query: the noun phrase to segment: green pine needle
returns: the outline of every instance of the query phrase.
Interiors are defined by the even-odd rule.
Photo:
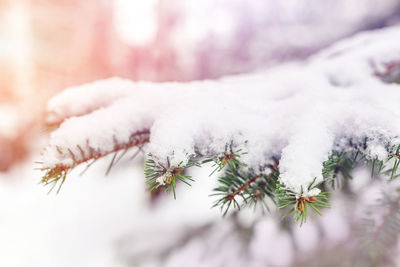
[[[282,217],[282,219],[293,213],[293,217],[295,221],[300,223],[300,226],[307,221],[308,211],[308,205],[318,214],[322,216],[321,211],[317,208],[321,207],[325,208],[329,208],[327,192],[322,192],[316,196],[306,197],[298,194],[291,190],[286,188],[281,184],[278,183],[277,186],[276,193],[278,201],[278,209],[280,210],[291,206],[292,208],[287,211]],[[315,178],[308,188],[310,190],[318,187],[321,183],[315,185]]]
[[[148,154],[145,164],[144,172],[147,184],[152,192],[160,187],[165,187],[165,192],[173,191],[174,199],[176,199],[176,184],[177,180],[181,181],[187,185],[191,186],[190,182],[194,182],[191,176],[186,175],[182,173],[184,170],[193,166],[198,166],[197,162],[190,161],[184,165],[183,162],[180,163],[176,166],[170,166],[169,158],[167,158],[167,162],[165,165],[161,163],[154,160],[151,154]]]

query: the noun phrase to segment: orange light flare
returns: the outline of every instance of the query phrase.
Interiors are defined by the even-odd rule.
[[[0,56],[5,63],[6,61],[12,74],[12,80],[7,82],[12,83],[11,87],[14,98],[25,101],[34,97],[33,82],[33,71],[32,48],[32,34],[29,8],[26,0],[14,0],[9,2],[8,8],[4,11],[3,10],[4,16],[1,25],[0,38],[3,39],[4,44],[4,48],[1,52]]]
[[[28,152],[28,143],[36,129],[33,125],[34,118],[38,118],[39,103],[35,100],[39,97],[35,94],[33,77],[32,36],[29,6],[27,0],[13,0],[0,4],[0,11],[3,15],[0,19],[0,60],[2,70],[0,76],[0,171],[6,171],[15,163],[25,158]]]

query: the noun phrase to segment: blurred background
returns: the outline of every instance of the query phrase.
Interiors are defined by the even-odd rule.
[[[107,159],[95,166],[83,177],[73,174],[59,195],[47,195],[47,190],[38,185],[41,173],[33,170],[47,135],[44,119],[47,100],[66,87],[113,76],[158,82],[209,79],[255,71],[293,60],[306,60],[308,56],[337,41],[361,31],[386,27],[400,23],[400,0],[292,0],[286,1],[260,0],[148,0],[144,1],[134,0],[0,0],[0,200],[0,266],[244,266],[300,266],[300,261],[307,262],[307,255],[315,255],[318,242],[332,243],[332,259],[352,234],[353,223],[359,219],[348,207],[349,214],[334,213],[324,216],[324,222],[310,222],[301,230],[293,230],[290,226],[278,224],[279,220],[275,215],[264,216],[251,212],[221,220],[218,210],[209,210],[213,201],[208,198],[214,179],[209,179],[198,183],[193,190],[182,190],[180,198],[175,202],[168,196],[155,200],[149,197],[144,185],[140,157],[134,162],[125,162],[108,177],[104,177]],[[360,190],[364,185],[355,185],[352,190]]]

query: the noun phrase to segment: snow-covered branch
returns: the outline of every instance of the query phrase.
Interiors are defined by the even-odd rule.
[[[49,121],[54,123],[65,121],[51,135],[49,144],[43,155],[43,167],[49,170],[60,168],[69,169],[87,160],[131,147],[133,133],[150,132],[149,144],[145,148],[155,161],[172,169],[186,164],[196,158],[220,157],[226,153],[240,150],[248,152],[240,157],[247,169],[257,174],[273,161],[274,157],[279,158],[279,181],[288,189],[293,191],[299,196],[311,197],[318,194],[319,190],[308,190],[312,183],[318,184],[324,180],[322,172],[324,162],[328,160],[332,151],[349,151],[349,139],[354,143],[365,142],[365,154],[367,159],[384,160],[388,158],[388,145],[400,145],[400,86],[381,78],[397,69],[393,64],[400,61],[400,27],[363,33],[343,41],[303,62],[287,64],[262,72],[215,80],[180,83],[137,83],[119,79],[101,81],[67,90],[49,102]],[[149,141],[145,138],[140,144]]]

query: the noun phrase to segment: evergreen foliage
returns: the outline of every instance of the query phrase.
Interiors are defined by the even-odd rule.
[[[327,189],[329,183],[333,189],[340,187],[340,179],[346,180],[352,178],[351,173],[355,166],[368,165],[371,169],[371,176],[386,176],[391,180],[397,178],[400,161],[400,145],[386,145],[387,153],[387,158],[383,160],[367,157],[367,137],[363,142],[355,143],[349,139],[348,149],[334,150],[330,153],[329,158],[323,164],[322,174],[325,179],[320,183],[312,182],[305,191],[317,190],[318,194],[310,196],[302,192],[297,193],[283,185],[279,179],[279,161],[277,157],[272,159],[271,164],[257,171],[249,168],[241,160],[241,156],[246,153],[239,149],[236,152],[232,145],[226,147],[225,152],[208,156],[199,154],[189,155],[186,163],[181,162],[175,166],[171,165],[168,157],[164,164],[155,159],[152,155],[148,154],[145,163],[144,173],[150,190],[165,188],[165,192],[172,191],[176,199],[176,186],[179,181],[190,186],[195,179],[184,172],[189,168],[195,166],[200,167],[204,164],[213,162],[211,175],[215,173],[221,173],[216,187],[211,195],[219,198],[214,202],[214,207],[219,207],[225,216],[231,208],[240,209],[244,207],[260,205],[264,210],[269,210],[268,199],[277,205],[278,209],[287,209],[286,213],[281,218],[293,213],[294,220],[301,224],[305,223],[310,209],[321,215],[320,208],[327,208],[329,199]],[[43,185],[52,185],[51,190],[58,184],[58,192],[65,181],[68,171],[80,163],[77,159],[72,167],[59,165],[55,168],[42,168],[45,173],[42,179]],[[121,159],[130,147],[124,147],[123,153],[117,158],[117,154],[122,149],[116,149],[108,170]],[[137,146],[144,144],[149,138],[134,139]],[[92,161],[88,167],[96,161],[100,156],[94,153],[91,157]]]
[[[300,195],[290,189],[284,188],[281,184],[277,184],[277,188],[276,193],[279,201],[278,208],[281,209],[288,207],[290,208],[288,212],[281,217],[284,218],[289,214],[294,213],[294,218],[296,222],[300,222],[301,226],[307,219],[308,206],[312,208],[316,212],[320,215],[322,215],[318,208],[320,207],[329,208],[328,199],[328,192],[321,192],[315,196],[306,196],[301,193]],[[310,183],[308,190],[317,189],[321,183],[315,185],[315,180],[311,185]]]
[[[388,181],[392,181],[400,175],[398,171],[400,164],[400,145],[398,141],[399,136],[379,124],[375,130],[373,123],[367,117],[360,122],[369,121],[367,127],[373,128],[370,132],[363,128],[357,133],[333,131],[333,141],[327,132],[326,125],[322,125],[319,143],[310,149],[318,152],[316,157],[310,160],[311,172],[305,171],[298,175],[303,164],[307,165],[307,157],[297,160],[313,140],[308,138],[314,131],[318,131],[320,121],[310,125],[311,131],[305,130],[300,127],[300,134],[296,135],[300,140],[301,145],[291,144],[289,151],[284,151],[285,147],[278,152],[272,152],[260,160],[258,164],[272,163],[264,166],[250,167],[242,159],[248,144],[259,145],[251,140],[250,135],[247,140],[230,140],[235,138],[230,135],[218,144],[218,148],[225,144],[225,149],[215,148],[211,138],[203,146],[211,146],[202,151],[194,144],[195,139],[187,141],[184,146],[179,148],[174,147],[182,141],[177,138],[167,150],[166,154],[157,155],[157,150],[149,150],[155,153],[147,155],[144,172],[150,191],[165,189],[166,192],[172,191],[175,199],[177,183],[181,182],[190,186],[195,179],[185,173],[188,168],[195,166],[200,167],[208,163],[212,163],[212,170],[210,175],[219,174],[216,187],[211,195],[217,198],[213,207],[219,207],[225,216],[231,208],[238,209],[249,206],[261,206],[268,211],[270,202],[276,204],[277,208],[286,212],[283,217],[293,213],[294,220],[302,224],[306,221],[310,209],[321,216],[321,208],[329,208],[329,190],[339,188],[352,178],[352,169],[361,166],[368,166],[371,171],[371,178],[378,177],[386,177]],[[70,143],[62,149],[57,146],[59,140],[52,145],[47,160],[52,161],[51,168],[45,166],[40,169],[45,172],[42,180],[42,184],[55,186],[59,184],[60,188],[65,181],[67,173],[76,166],[87,162],[87,167],[91,166],[96,160],[109,154],[113,154],[107,173],[126,153],[132,147],[141,147],[150,141],[150,127],[155,127],[139,120],[131,127],[140,127],[141,131],[134,132],[131,136],[127,134],[119,139],[114,136],[112,144],[110,136],[97,136],[97,143],[102,143],[107,138],[107,148],[101,151],[94,149],[85,138],[80,138],[80,146],[75,147],[74,142]],[[394,61],[388,65],[385,60],[377,58],[376,62],[381,64],[382,70],[378,71],[372,66],[375,75],[372,79],[369,73],[362,76],[379,86],[381,82],[386,83],[399,83],[399,61]],[[351,52],[343,53],[337,53],[333,48],[333,57],[342,58],[343,62],[359,60],[361,66],[371,58],[355,53],[354,59]],[[161,140],[160,144],[167,143],[168,139],[160,138],[170,123],[160,124],[156,127],[157,136]],[[328,93],[334,89],[332,85],[345,87],[348,83],[342,84],[329,77]],[[311,73],[327,66],[317,64],[309,66]],[[121,102],[122,110],[130,110],[129,102]],[[176,159],[179,163],[170,164],[174,153],[180,155]],[[398,113],[388,109],[382,116],[393,113],[395,118]],[[292,178],[299,181],[292,182],[292,188],[285,183]],[[347,119],[351,121],[360,113],[355,113]],[[176,96],[180,96],[183,91],[177,87]],[[147,111],[138,115],[139,118],[151,111],[152,107]],[[314,79],[314,75],[305,80],[306,84]],[[376,105],[381,108],[387,97]],[[62,140],[70,131],[61,132]],[[270,144],[264,144],[263,153],[269,148]],[[358,100],[350,95],[346,100],[351,101]],[[325,55],[321,58],[330,62],[331,58]],[[334,126],[339,129],[349,122]],[[114,125],[113,133],[119,130],[118,125]],[[310,119],[318,113],[310,112]],[[229,81],[227,88],[231,88],[233,82]],[[304,109],[293,109],[293,112],[300,112]],[[375,37],[375,42],[379,43],[381,38]],[[232,131],[241,133],[240,127]],[[380,47],[378,55],[385,52]],[[242,144],[240,148],[235,146],[236,142]],[[195,151],[190,154],[185,155],[185,151]],[[294,151],[295,156],[291,158],[289,154]],[[368,103],[359,107],[368,108]],[[194,99],[189,99],[189,103],[195,103]],[[340,120],[332,116],[331,121]],[[376,110],[369,110],[368,116]],[[232,96],[232,92],[228,91],[227,96]],[[398,48],[397,44],[392,44],[393,48]],[[248,152],[256,149],[249,147]],[[263,90],[256,90],[257,95]],[[126,122],[131,123],[131,116]],[[293,166],[288,173],[288,166]],[[321,151],[317,151],[321,147],[325,147]],[[313,99],[311,94],[307,99]],[[321,175],[315,175],[319,170]],[[354,80],[359,81],[357,75]],[[340,103],[341,98],[335,100]],[[366,55],[371,52],[367,49]],[[59,157],[53,161],[54,156]],[[218,107],[218,101],[214,106]],[[204,142],[203,138],[198,142]],[[83,144],[87,141],[87,147]],[[343,74],[339,73],[336,78]],[[298,72],[303,75],[307,73]],[[390,102],[392,106],[396,103]],[[279,164],[281,160],[281,171]]]
[[[193,182],[194,180],[189,176],[183,173],[184,170],[193,166],[197,166],[197,163],[193,161],[190,161],[186,164],[180,163],[176,166],[171,166],[169,159],[168,157],[166,166],[161,163],[154,160],[151,154],[149,154],[146,160],[145,164],[144,173],[147,180],[147,183],[151,191],[158,189],[160,187],[166,187],[165,192],[172,190],[175,199],[176,197],[176,184],[178,180],[190,186],[191,185],[189,181]]]

